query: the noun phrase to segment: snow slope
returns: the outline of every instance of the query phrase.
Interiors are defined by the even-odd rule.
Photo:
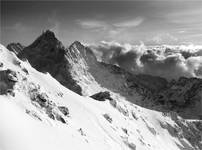
[[[42,150],[46,149],[51,150],[60,150],[67,149],[78,150],[82,149],[103,150],[175,150],[198,150],[202,149],[201,137],[199,129],[191,121],[187,121],[179,117],[174,113],[163,113],[143,108],[124,100],[119,94],[113,95],[113,101],[97,101],[89,97],[83,97],[71,91],[63,86],[48,74],[44,74],[37,71],[27,62],[20,61],[14,54],[10,52],[2,45],[0,45],[0,62],[4,64],[0,68],[0,72],[8,69],[12,70],[15,74],[11,80],[15,79],[15,84],[13,89],[7,89],[8,93],[0,95],[0,150]],[[69,110],[67,115],[58,109],[62,106]],[[0,88],[5,88],[7,83],[0,79]],[[12,75],[3,74],[5,78]]]

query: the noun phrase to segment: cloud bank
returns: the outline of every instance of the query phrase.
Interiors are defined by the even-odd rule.
[[[169,80],[178,78],[182,76],[189,77],[197,77],[202,78],[202,46],[192,46],[194,45],[186,46],[170,46],[166,45],[160,46],[145,46],[143,43],[140,45],[122,44],[115,42],[107,42],[103,41],[97,45],[88,45],[94,52],[98,60],[108,63],[117,65],[124,69],[136,74],[141,73],[147,74],[164,77]]]

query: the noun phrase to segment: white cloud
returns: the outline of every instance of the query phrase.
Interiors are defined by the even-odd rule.
[[[96,54],[99,53],[99,60],[109,63],[117,65],[131,72],[149,74],[164,77],[168,79],[176,79],[182,76],[191,77],[202,77],[202,46],[192,46],[194,45],[186,46],[148,46],[148,47],[143,44],[139,45],[121,44],[117,42],[102,42],[101,44],[90,46]]]

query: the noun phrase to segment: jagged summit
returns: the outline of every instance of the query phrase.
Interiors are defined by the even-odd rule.
[[[50,30],[45,30],[47,31],[43,31],[41,35],[31,44],[27,47],[32,48],[43,48],[44,50],[44,47],[49,47],[46,49],[50,49],[51,45],[53,47],[63,47],[61,42],[57,39],[54,33]],[[8,49],[13,52],[17,55],[21,55],[22,54],[18,54],[26,47],[21,45],[23,44],[17,43],[11,43],[7,45],[7,49]]]
[[[43,31],[41,37],[43,37],[49,39],[56,39],[55,33],[52,31],[48,29],[48,30]]]
[[[32,43],[32,44],[27,47],[26,47],[17,55],[21,58],[25,58],[28,59],[31,64],[38,70],[43,72],[49,70],[56,64],[58,64],[62,62],[64,57],[65,51],[65,49],[61,42],[55,37],[54,33],[49,30],[48,30],[44,32]]]
[[[17,56],[21,59],[27,59],[32,66],[36,69],[41,72],[47,72],[49,73],[55,78],[63,85],[70,89],[79,94],[81,94],[81,90],[80,88],[72,78],[69,70],[70,66],[68,61],[67,61],[65,56],[67,50],[60,41],[56,38],[54,33],[52,31],[48,30],[44,32],[32,43],[32,44],[24,48]]]
[[[43,33],[29,46],[30,48],[39,46],[43,46],[45,44],[54,45],[61,46],[62,48],[62,43],[57,39],[54,33],[55,32],[53,32],[49,30],[45,30],[47,31],[43,31]]]
[[[43,36],[55,38],[55,36],[54,32],[48,29],[49,30],[43,31],[43,35],[42,33]]]
[[[76,50],[80,52],[83,56],[83,57],[87,57],[85,56],[89,55],[93,58],[91,59],[96,59],[97,60],[92,50],[88,47],[84,46],[81,42],[77,41],[74,41],[69,47],[69,49],[73,51],[74,50]]]
[[[82,42],[76,41],[75,41],[69,46],[71,47],[75,45],[78,46],[84,46],[80,43]]]
[[[78,59],[82,57],[88,64],[89,65],[92,63],[96,63],[97,61],[96,57],[92,51],[89,47],[85,47],[81,42],[77,41],[74,42],[70,45],[68,49],[70,53],[75,53],[76,55],[74,56],[77,56],[77,60]]]

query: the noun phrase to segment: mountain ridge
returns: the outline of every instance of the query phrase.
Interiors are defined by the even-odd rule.
[[[131,102],[147,108],[163,111],[163,110],[170,111],[170,110],[178,112],[182,116],[190,118],[194,117],[199,118],[201,115],[200,107],[202,102],[202,97],[200,93],[202,89],[198,88],[197,92],[193,92],[195,86],[200,88],[202,79],[189,78],[195,80],[195,83],[187,82],[190,79],[182,77],[177,81],[173,80],[169,82],[165,79],[161,77],[142,74],[132,74],[121,68],[108,64],[102,62],[98,62],[94,54],[90,48],[84,46],[78,41],[73,42],[68,48],[64,48],[61,42],[55,37],[54,33],[49,30],[47,30],[29,46],[24,48],[18,55],[19,58],[27,58],[33,67],[42,72],[48,72],[62,84],[68,88],[82,95],[90,96],[101,91],[103,86],[106,89],[120,94]],[[38,68],[44,65],[39,62],[47,58],[47,57],[51,58],[45,62],[49,67],[44,69]],[[30,54],[33,49],[37,51],[30,56]],[[42,53],[38,59],[34,58],[39,54]],[[50,59],[56,59],[57,59],[50,64]],[[186,83],[181,86],[182,81]],[[185,113],[191,111],[190,115]],[[55,52],[52,56],[51,51]],[[192,106],[191,110],[188,109]],[[70,81],[70,84],[66,83]],[[185,96],[179,96],[181,95],[187,95]],[[59,65],[52,65],[57,64]]]

